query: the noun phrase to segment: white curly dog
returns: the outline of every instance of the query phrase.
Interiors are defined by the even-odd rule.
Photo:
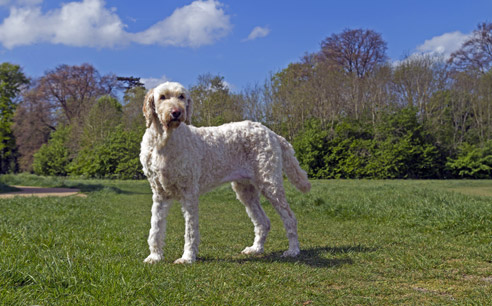
[[[224,183],[231,182],[238,199],[245,205],[246,210],[254,225],[255,236],[253,245],[244,249],[242,254],[258,254],[263,252],[265,241],[271,224],[260,204],[260,192],[268,199],[282,218],[289,242],[289,248],[282,256],[296,256],[300,253],[297,230],[297,221],[286,200],[283,184],[283,170],[293,185],[303,192],[309,191],[311,186],[304,171],[300,167],[290,144],[283,138],[261,124],[248,121],[226,124],[216,127],[204,127],[198,128],[191,125],[192,103],[189,93],[181,84],[173,82],[166,82],[148,92],[144,102],[143,111],[146,121],[147,128],[141,144],[140,160],[153,192],[151,227],[148,239],[150,254],[144,261],[152,264],[163,259],[163,249],[166,226],[166,217],[173,200],[181,201],[185,222],[185,235],[184,254],[174,263],[191,263],[195,261],[198,250],[199,240],[198,201],[200,195]]]

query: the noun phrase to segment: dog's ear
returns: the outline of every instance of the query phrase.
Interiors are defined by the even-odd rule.
[[[193,111],[193,102],[190,96],[187,101],[186,110],[186,115],[185,122],[187,125],[191,125],[191,119]]]
[[[155,111],[154,94],[154,89],[150,89],[146,95],[144,99],[143,109],[143,113],[145,117],[146,121],[146,125],[148,129],[151,125],[155,117],[157,116]]]

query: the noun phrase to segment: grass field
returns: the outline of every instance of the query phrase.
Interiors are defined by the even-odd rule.
[[[182,304],[205,305],[318,305],[459,304],[492,305],[492,181],[379,181],[353,180],[313,181],[313,189],[307,196],[297,192],[288,184],[288,198],[298,219],[302,255],[294,260],[279,257],[288,244],[280,219],[269,204],[263,200],[263,205],[272,222],[272,229],[265,247],[265,254],[260,256],[239,255],[240,251],[253,241],[253,227],[243,208],[229,187],[225,186],[202,197],[200,207],[200,225],[202,240],[198,261],[192,265],[175,265],[171,262],[180,257],[183,245],[184,224],[179,205],[173,205],[169,219],[164,262],[154,265],[145,265],[142,261],[148,255],[147,240],[150,219],[151,193],[146,181],[113,181],[46,179],[33,176],[2,176],[2,183],[59,187],[74,186],[83,190],[89,197],[0,199],[0,305],[169,305]]]

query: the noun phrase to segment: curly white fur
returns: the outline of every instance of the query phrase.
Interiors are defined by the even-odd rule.
[[[185,223],[185,242],[183,256],[174,263],[192,263],[196,258],[199,243],[198,208],[198,199],[200,195],[224,183],[231,182],[238,199],[245,205],[246,210],[254,225],[255,237],[253,245],[244,249],[241,253],[248,254],[263,253],[265,241],[270,227],[270,222],[260,204],[260,192],[270,201],[282,218],[289,242],[289,249],[282,255],[287,256],[296,256],[300,253],[297,231],[297,221],[285,198],[282,173],[284,171],[291,182],[301,191],[307,192],[311,187],[306,174],[299,166],[291,146],[285,139],[259,123],[248,121],[227,124],[217,127],[206,127],[198,128],[191,125],[192,103],[190,96],[186,89],[178,83],[166,82],[149,91],[145,99],[143,110],[147,123],[147,128],[141,144],[140,160],[153,192],[151,227],[148,240],[150,254],[144,262],[154,263],[162,259],[167,215],[173,200],[181,200]]]

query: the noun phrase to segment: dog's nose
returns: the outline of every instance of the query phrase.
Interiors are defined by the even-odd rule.
[[[175,110],[171,112],[171,117],[174,119],[178,119],[180,117],[181,113],[181,111],[177,110]]]

